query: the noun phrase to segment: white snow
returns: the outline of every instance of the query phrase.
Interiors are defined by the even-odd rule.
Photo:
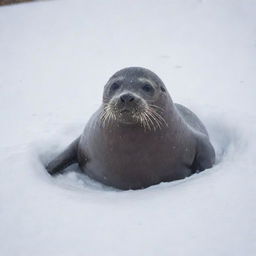
[[[0,256],[53,255],[57,256],[112,255],[132,255],[163,256],[167,255],[250,256],[256,255],[256,170],[255,166],[256,146],[256,18],[256,1],[250,0],[171,0],[110,1],[88,0],[56,0],[0,7],[0,140]],[[100,104],[104,84],[115,71],[128,66],[144,66],[156,72],[165,83],[174,100],[191,108],[206,124],[218,155],[218,164],[211,169],[181,181],[161,184],[143,190],[122,192],[101,185],[73,172],[54,179],[47,174],[43,165],[81,133],[87,120]]]

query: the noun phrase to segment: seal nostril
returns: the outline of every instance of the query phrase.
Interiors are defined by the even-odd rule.
[[[124,94],[121,96],[120,97],[121,102],[126,103],[134,101],[135,97],[131,94],[127,93],[128,94]]]
[[[129,100],[129,102],[133,101],[134,99],[133,95]]]

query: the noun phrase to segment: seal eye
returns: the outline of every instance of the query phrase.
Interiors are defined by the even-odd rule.
[[[166,92],[166,89],[165,88],[161,86],[160,88],[162,92]]]
[[[146,84],[141,88],[146,92],[153,92],[154,89],[153,88],[150,84]]]
[[[111,86],[111,90],[114,91],[119,89],[120,87],[120,85],[116,83],[113,83]]]

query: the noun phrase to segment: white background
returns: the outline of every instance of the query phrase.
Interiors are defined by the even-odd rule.
[[[255,166],[256,150],[256,1],[252,0],[169,0],[110,1],[56,0],[0,7],[0,252],[1,256],[59,255],[63,256],[126,255],[168,256],[173,255],[251,256],[256,255],[256,170]],[[188,106],[202,119],[208,129],[218,157],[218,163],[211,169],[181,181],[157,185],[143,190],[122,192],[106,187],[73,173],[53,179],[45,172],[44,163],[51,159],[81,133],[86,122],[101,103],[103,87],[110,76],[118,70],[130,66],[143,66],[157,73],[166,85],[174,101]]]

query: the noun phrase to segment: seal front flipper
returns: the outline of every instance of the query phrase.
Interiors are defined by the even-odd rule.
[[[80,138],[81,137],[79,137],[69,145],[67,149],[65,150],[54,159],[50,162],[48,164],[46,167],[47,170],[49,174],[54,175],[58,173],[62,173],[65,168],[72,164],[77,162],[77,153],[78,145]]]
[[[194,173],[203,171],[203,170],[211,168],[214,165],[215,161],[215,152],[213,147],[209,140],[208,136],[203,136],[202,138],[200,137],[197,142],[196,153],[195,158],[192,165],[192,170]]]

